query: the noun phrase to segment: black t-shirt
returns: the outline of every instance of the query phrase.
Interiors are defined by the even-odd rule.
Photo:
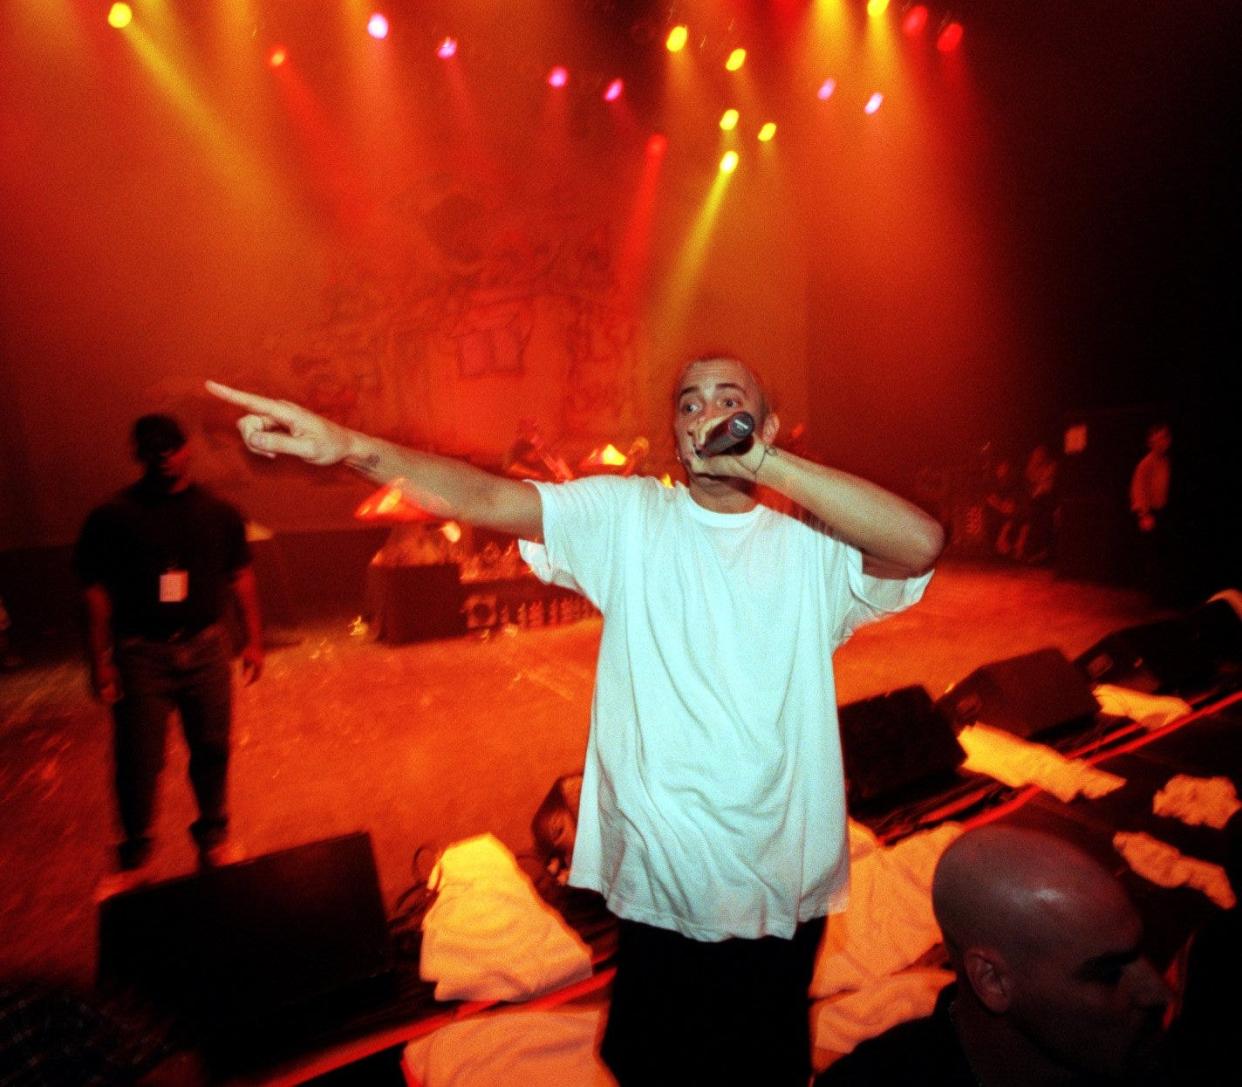
[[[950,983],[940,994],[932,1015],[896,1025],[877,1037],[860,1043],[853,1052],[839,1059],[815,1079],[816,1087],[938,1087],[976,1087],[977,1081],[958,1041],[949,1012],[949,1007],[956,992],[956,986]]]
[[[234,575],[252,561],[239,510],[195,484],[170,495],[141,481],[90,513],[75,548],[74,565],[83,584],[104,586],[112,602],[112,626],[116,637],[137,636],[163,640],[177,632],[191,633],[219,620],[225,614]]]

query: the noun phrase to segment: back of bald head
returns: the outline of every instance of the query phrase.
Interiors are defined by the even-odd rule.
[[[1125,892],[1114,876],[1091,856],[1065,840],[1033,830],[1004,826],[990,826],[968,831],[949,846],[938,863],[932,886],[933,909],[947,946],[956,963],[971,948],[988,947],[1015,958],[1037,953],[1055,942],[1082,909],[1108,904],[1128,908]]]

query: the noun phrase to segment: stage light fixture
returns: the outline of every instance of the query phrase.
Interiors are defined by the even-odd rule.
[[[924,30],[928,21],[928,10],[926,6],[918,4],[908,10],[902,20],[903,32],[909,36],[916,36]]]
[[[654,133],[648,139],[646,145],[646,154],[651,157],[660,157],[666,152],[668,144],[667,137],[661,133]]]
[[[387,18],[383,14],[376,12],[371,15],[367,24],[367,30],[369,35],[376,40],[382,40],[387,37],[389,30],[389,23]]]
[[[725,111],[720,118],[719,125],[722,131],[733,131],[737,126],[739,122],[739,114],[736,109],[730,108]]]
[[[133,13],[129,4],[118,2],[112,4],[108,13],[107,20],[110,26],[116,29],[122,29],[130,24],[133,18]]]
[[[683,50],[688,40],[688,28],[684,25],[677,25],[672,28],[666,39],[666,47],[669,52],[673,53],[677,53]]]
[[[746,59],[747,53],[745,49],[740,47],[735,49],[730,53],[725,65],[726,69],[731,72],[737,72],[744,64]]]
[[[836,87],[836,80],[832,78],[826,78],[820,86],[817,92],[817,96],[822,102],[827,100],[834,94]]]
[[[875,17],[881,16],[887,9],[889,5],[889,0],[868,0],[867,7],[867,11],[870,16]]]
[[[957,22],[949,22],[943,28],[937,38],[937,49],[943,54],[948,54],[957,49],[961,42],[964,32],[962,25]]]
[[[288,57],[287,49],[283,46],[278,45],[271,49],[268,57],[269,65],[274,68],[282,66],[286,61]]]
[[[547,79],[547,83],[554,88],[562,88],[567,85],[569,78],[568,70],[562,66],[559,65],[552,68],[549,73]]]
[[[603,97],[606,102],[613,102],[617,100],[622,96],[624,88],[623,82],[619,77],[610,82],[605,90]]]
[[[455,56],[458,46],[456,39],[449,37],[444,37],[437,47],[436,53],[439,58],[447,60]]]
[[[767,122],[761,126],[756,138],[761,142],[770,142],[774,137],[776,133],[777,127],[774,122]]]
[[[734,172],[738,166],[739,156],[735,150],[730,150],[725,153],[720,161],[719,167],[719,171],[724,174],[730,174]]]
[[[879,92],[873,92],[864,108],[864,112],[869,115],[874,115],[879,109],[883,102],[884,98],[883,94]]]

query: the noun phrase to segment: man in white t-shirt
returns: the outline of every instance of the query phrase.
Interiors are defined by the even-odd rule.
[[[843,905],[848,882],[844,797],[831,654],[855,627],[917,602],[943,545],[943,530],[929,515],[877,486],[776,448],[779,423],[752,371],[732,357],[708,357],[687,364],[676,385],[673,439],[688,482],[668,489],[649,479],[594,478],[566,484],[538,484],[496,477],[465,464],[353,433],[293,405],[209,384],[211,392],[250,411],[238,424],[249,449],[261,454],[291,453],[317,465],[344,462],[377,482],[400,478],[411,498],[434,513],[513,533],[539,576],[579,589],[601,609],[604,619],[571,883],[600,891],[622,921],[617,974],[602,1054],[622,1084],[746,1082],[805,1084],[810,1071],[806,994],[825,914]],[[757,420],[754,439],[712,455],[705,448],[723,419],[747,411]],[[755,486],[762,483],[808,511],[809,524],[756,503]]]

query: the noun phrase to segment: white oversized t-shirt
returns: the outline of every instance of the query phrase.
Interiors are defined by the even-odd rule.
[[[796,924],[843,907],[848,884],[844,789],[831,655],[857,626],[916,603],[930,577],[882,581],[863,574],[861,553],[818,529],[761,505],[743,514],[718,514],[696,504],[685,487],[665,488],[655,480],[596,477],[565,484],[540,484],[544,545],[522,541],[522,555],[540,577],[584,592],[604,616],[570,883],[601,892],[616,915],[709,942],[731,937],[792,936]]]

